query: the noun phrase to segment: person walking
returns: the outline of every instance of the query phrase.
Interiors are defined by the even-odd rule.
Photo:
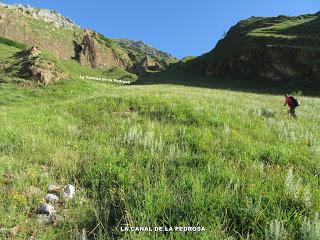
[[[300,101],[299,103],[298,99],[293,96],[286,94],[285,97],[285,102],[284,106],[288,106],[289,107],[288,114],[289,114],[293,117],[296,117],[296,113],[295,110],[299,105],[300,107]]]

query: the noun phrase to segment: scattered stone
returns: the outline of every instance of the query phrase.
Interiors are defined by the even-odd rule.
[[[43,214],[39,214],[38,213],[37,218],[39,222],[40,223],[44,225],[48,225],[53,223],[52,215]]]
[[[52,203],[57,202],[59,201],[59,197],[57,195],[53,194],[49,194],[51,193],[47,194],[45,197],[45,201],[48,203]]]
[[[60,191],[60,187],[59,187],[55,185],[49,185],[48,188],[48,192],[51,193],[59,193]]]
[[[53,206],[49,204],[43,204],[39,205],[35,212],[37,213],[35,214],[43,214],[52,215],[56,212]]]
[[[72,199],[74,197],[75,193],[75,187],[72,185],[67,185],[64,189],[64,193],[65,197],[70,198],[68,199]]]
[[[51,215],[43,214],[39,214],[38,213],[37,218],[39,222],[40,223],[44,225],[48,225],[53,224],[51,225],[56,225],[63,220],[61,218],[59,215],[55,214]]]

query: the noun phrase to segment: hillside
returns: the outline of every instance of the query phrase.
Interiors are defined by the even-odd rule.
[[[47,50],[41,50],[36,47],[29,47],[23,44],[7,39],[0,37],[0,83],[14,83],[25,87],[49,85],[49,83],[56,82],[60,80],[68,80],[77,78],[81,75],[86,76],[110,78],[116,78],[120,80],[133,81],[137,80],[137,76],[129,73],[122,69],[117,67],[109,69],[94,69],[89,67],[83,66],[77,61],[73,59],[67,60],[63,60],[57,57]]]
[[[36,9],[29,6],[19,5],[9,5],[0,3],[0,37],[12,40],[30,46],[35,46],[41,49],[47,50],[57,57],[64,60],[76,59],[82,66],[101,69],[110,69],[116,67],[140,74],[147,70],[142,59],[147,59],[150,54],[145,48],[135,49],[128,51],[128,47],[124,44],[119,45],[114,41],[94,31],[80,28],[71,20],[54,11],[43,9]],[[152,55],[152,64],[161,68],[167,67],[166,64],[172,61],[172,57],[165,54]],[[139,56],[137,59],[132,56]]]
[[[320,14],[310,14],[296,17],[281,16],[275,17],[252,17],[246,20],[240,22],[231,28],[224,39],[220,40],[215,48],[210,52],[187,63],[186,68],[195,70],[203,74],[218,76],[231,76],[251,78],[263,78],[277,81],[286,80],[298,80],[306,83],[320,80]]]

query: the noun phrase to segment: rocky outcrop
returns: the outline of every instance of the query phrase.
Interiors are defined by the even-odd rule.
[[[151,71],[156,71],[163,70],[166,68],[159,63],[159,62],[152,59],[150,59],[147,57],[142,60],[142,63],[146,68],[147,69]]]
[[[146,57],[139,61],[136,61],[129,70],[131,72],[133,72],[139,75],[142,75],[148,71],[160,71],[165,69],[166,68],[159,64],[159,62],[153,60],[148,58],[149,57]]]
[[[58,70],[55,63],[51,61],[44,59],[40,57],[41,51],[36,47],[31,47],[30,49],[23,51],[19,53],[20,57],[20,62],[19,64],[21,67],[18,72],[18,77],[34,80],[36,83],[44,85],[64,79],[68,77],[66,74]]]
[[[145,71],[149,70],[153,71],[157,71],[166,69],[170,64],[178,61],[178,59],[169,54],[159,50],[146,44],[142,41],[134,41],[126,39],[113,39],[116,43],[127,51],[129,56],[131,60],[139,65]]]
[[[53,24],[55,27],[59,28],[61,27],[66,28],[70,28],[79,27],[69,18],[67,18],[63,16],[59,13],[55,11],[51,10],[43,9],[38,9],[34,8],[29,5],[16,4],[12,5],[7,4],[0,2],[0,7],[2,7],[13,10],[17,10],[30,16],[38,20]]]

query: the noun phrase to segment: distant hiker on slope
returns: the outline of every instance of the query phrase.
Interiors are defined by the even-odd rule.
[[[296,117],[296,115],[295,111],[296,107],[300,106],[300,104],[298,100],[298,99],[293,96],[291,96],[287,94],[285,96],[285,102],[284,106],[286,106],[288,105],[289,109],[290,108],[288,112],[291,116]]]

